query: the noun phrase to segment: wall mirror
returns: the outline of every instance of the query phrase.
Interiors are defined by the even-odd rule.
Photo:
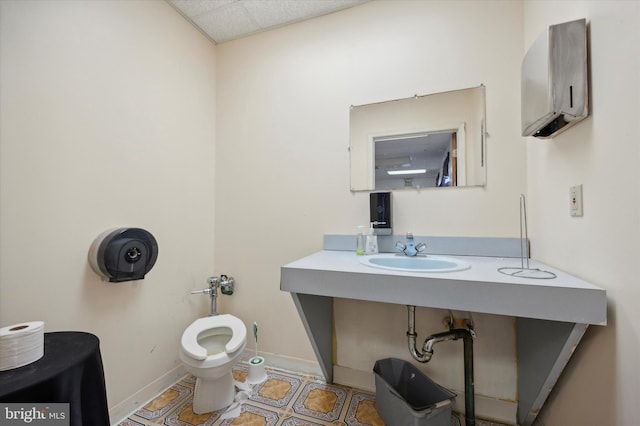
[[[476,87],[351,107],[350,116],[351,191],[391,190],[473,186],[484,186],[486,181],[485,148],[485,86]]]

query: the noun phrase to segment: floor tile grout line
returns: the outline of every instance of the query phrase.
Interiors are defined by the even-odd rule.
[[[298,387],[285,404],[281,406],[253,400],[249,400],[244,403],[257,409],[275,413],[278,419],[274,425],[284,425],[287,420],[293,418],[324,426],[332,426],[338,424],[354,424],[366,426],[371,424],[362,422],[356,417],[347,419],[352,409],[351,405],[356,395],[360,394],[372,397],[370,401],[375,402],[376,393],[369,391],[342,385],[326,383],[323,378],[313,375],[296,373],[273,368],[267,368],[267,380],[278,380],[278,377],[291,380],[288,384],[298,381]],[[126,422],[151,426],[165,423],[169,418],[175,414],[177,419],[181,415],[177,411],[185,409],[189,404],[195,390],[195,377],[187,374],[152,398],[142,407],[127,416],[120,424],[121,425]],[[296,404],[308,386],[316,383],[319,389],[335,393],[335,389],[346,393],[336,421],[331,422],[296,411]],[[169,390],[174,389],[179,386],[190,390],[183,395],[178,389],[178,397],[165,403],[172,406],[167,411],[158,417],[148,419],[139,415],[140,410],[155,401]],[[233,372],[237,372],[245,380],[248,373],[248,367],[241,364],[233,367]],[[477,419],[478,425],[493,426],[508,426],[503,424]],[[464,421],[463,414],[453,412],[458,425],[462,425]],[[217,418],[210,426],[219,426],[225,424],[225,419]],[[319,415],[326,414],[332,411],[318,411]],[[263,397],[265,401],[269,399],[276,401],[267,395]],[[263,387],[259,387],[254,389],[258,393]],[[357,416],[358,406],[352,414]],[[155,411],[163,412],[164,406]],[[307,402],[308,394],[302,404]],[[357,401],[358,405],[365,401]]]
[[[299,380],[300,384],[286,405],[282,407],[278,407],[252,400],[248,401],[247,404],[267,410],[276,412],[279,418],[282,417],[282,422],[292,417],[287,415],[287,409],[288,407],[296,418],[307,420],[315,423],[322,422],[328,425],[332,424],[317,418],[304,415],[295,411],[294,406],[306,386],[310,384],[317,384],[321,385],[334,386],[346,392],[347,396],[341,408],[338,420],[342,422],[348,413],[352,396],[354,392],[354,388],[326,384],[317,378],[312,376],[297,376],[291,373],[285,374],[277,373],[272,375],[272,379],[276,378],[280,375],[294,379]],[[130,420],[135,421],[139,419],[145,423],[150,424],[157,424],[169,417],[185,403],[193,395],[188,393],[181,398],[171,401],[173,407],[165,412],[161,417],[150,419],[142,417],[135,413],[131,415],[135,415],[136,419],[131,418]],[[155,398],[150,401],[150,403],[177,384],[193,389],[193,385],[182,377],[179,381],[169,387]],[[225,421],[219,418],[214,424],[220,424]]]

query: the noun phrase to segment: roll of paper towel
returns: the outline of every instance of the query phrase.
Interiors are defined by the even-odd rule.
[[[36,361],[44,356],[44,323],[40,321],[29,322],[21,323],[0,328],[0,371],[4,371],[21,367]]]

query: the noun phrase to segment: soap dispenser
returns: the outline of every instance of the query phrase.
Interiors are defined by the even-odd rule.
[[[358,231],[356,241],[356,254],[360,256],[365,254],[365,245],[364,232],[363,230],[367,227],[365,226],[358,226]]]
[[[376,193],[370,193],[370,222],[372,222],[377,235],[392,235],[391,192],[378,192]]]
[[[368,233],[366,237],[365,250],[365,254],[370,255],[378,253],[378,246],[377,235],[375,234],[374,225],[371,221],[370,226]]]

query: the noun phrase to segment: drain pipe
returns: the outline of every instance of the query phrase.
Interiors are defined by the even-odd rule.
[[[469,329],[453,328],[453,324],[450,324],[450,330],[443,332],[434,334],[428,337],[424,340],[422,351],[419,350],[416,345],[417,335],[415,331],[415,306],[408,304],[408,331],[407,331],[409,350],[413,358],[422,363],[429,362],[433,355],[433,346],[437,343],[452,340],[463,339],[464,353],[464,370],[465,392],[465,426],[475,426],[475,409],[474,386],[473,357],[473,338],[475,334],[469,323],[468,325]]]

